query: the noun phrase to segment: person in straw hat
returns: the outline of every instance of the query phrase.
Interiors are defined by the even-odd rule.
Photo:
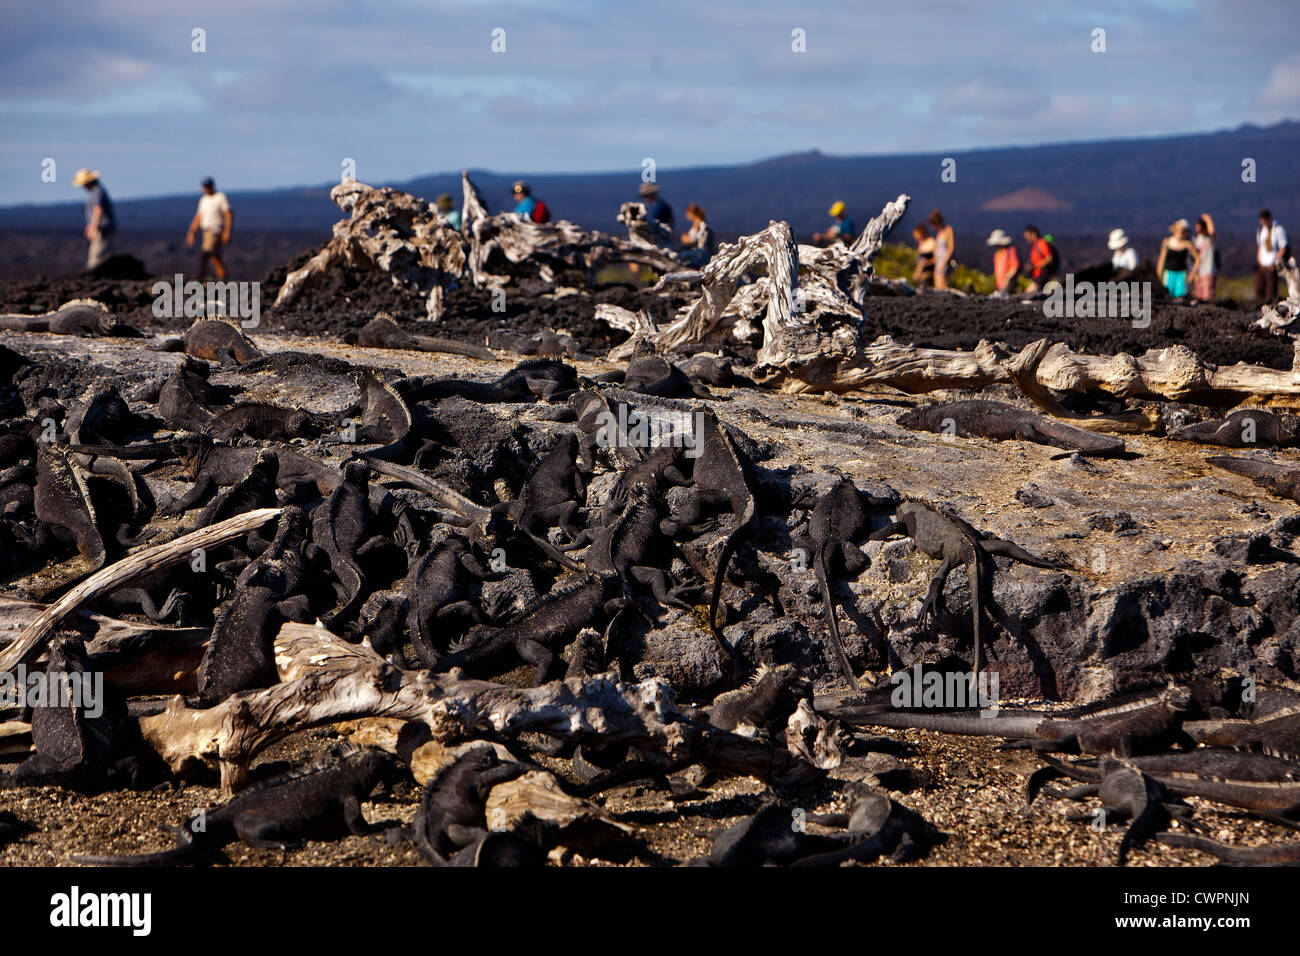
[[[1110,232],[1107,243],[1108,249],[1112,251],[1111,265],[1116,271],[1125,270],[1129,271],[1136,269],[1139,260],[1136,251],[1130,244],[1129,239],[1122,228],[1116,228]]]
[[[116,225],[112,203],[106,191],[100,182],[98,171],[82,168],[74,175],[73,186],[85,189],[87,194],[85,205],[86,226],[84,232],[90,243],[86,267],[87,271],[93,270],[109,259],[114,254]]]
[[[1175,298],[1186,297],[1189,287],[1188,279],[1189,273],[1194,272],[1199,263],[1199,256],[1191,237],[1190,223],[1185,219],[1180,219],[1170,227],[1171,235],[1163,241],[1157,265],[1157,272],[1170,295]]]
[[[997,295],[1012,295],[1015,291],[1015,280],[1020,268],[1019,256],[1011,237],[1000,229],[995,229],[986,240],[986,244],[997,249],[994,255],[994,272]]]

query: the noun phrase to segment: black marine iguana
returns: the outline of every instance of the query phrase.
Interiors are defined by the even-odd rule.
[[[416,844],[422,855],[436,866],[456,865],[453,857],[487,837],[486,801],[493,787],[517,778],[530,769],[526,763],[502,762],[490,746],[474,747],[443,769],[426,786],[412,829]]]
[[[411,334],[401,328],[389,314],[381,312],[357,332],[344,334],[344,342],[370,348],[393,349],[458,354],[490,361],[496,357],[488,349],[445,338]]]
[[[962,735],[1002,737],[1030,741],[1036,750],[1072,753],[1138,755],[1162,752],[1172,745],[1190,743],[1183,721],[1197,713],[1191,692],[1182,687],[1166,687],[1124,692],[1093,704],[1055,712],[1020,712],[987,716],[976,714],[921,712],[891,708],[892,686],[876,689],[870,701],[855,701],[842,695],[818,695],[813,702],[817,711],[855,725],[921,729]]]
[[[695,457],[683,456],[693,462],[691,470],[691,492],[684,505],[661,523],[664,533],[674,538],[685,528],[698,522],[704,507],[723,504],[729,506],[736,523],[727,537],[716,567],[709,611],[709,626],[714,639],[733,665],[733,677],[739,677],[745,666],[737,652],[725,639],[717,622],[717,613],[726,571],[732,556],[741,543],[755,538],[758,527],[758,510],[754,465],[738,446],[713,412],[706,410],[698,414],[693,436]]]
[[[307,839],[334,839],[346,834],[366,835],[389,827],[385,824],[368,824],[360,806],[379,783],[391,778],[396,767],[392,758],[382,752],[370,750],[348,755],[340,762],[294,770],[248,789],[223,806],[187,821],[177,829],[177,847],[166,851],[135,855],[73,855],[74,863],[119,866],[172,866],[195,862],[198,857],[240,840],[252,847],[284,850]]]
[[[412,562],[403,587],[408,603],[406,619],[410,640],[424,665],[431,666],[446,652],[451,641],[458,634],[444,623],[457,618],[467,618],[476,623],[483,623],[483,616],[477,604],[471,601],[469,587],[472,581],[485,579],[489,574],[475,557],[469,541],[460,535],[451,534],[434,545],[419,559]]]
[[[432,668],[432,673],[443,673],[459,666],[471,677],[496,676],[513,668],[521,661],[534,665],[534,684],[539,685],[547,681],[556,658],[566,643],[585,627],[598,627],[613,614],[632,603],[624,595],[624,584],[616,574],[590,574],[558,585],[530,607],[515,621],[502,627],[481,629],[477,636],[470,632],[474,642],[441,659]]]
[[[972,673],[978,673],[980,666],[980,632],[986,571],[985,563],[994,555],[1000,555],[1031,566],[1061,571],[1062,565],[1035,556],[1012,542],[993,537],[976,529],[958,516],[941,512],[935,508],[915,501],[904,501],[897,509],[897,521],[871,536],[876,539],[902,533],[912,538],[919,550],[942,561],[932,580],[921,611],[922,619],[935,613],[935,607],[942,597],[943,587],[950,572],[964,564],[968,571],[972,605],[974,655]]]
[[[263,353],[253,341],[233,322],[221,319],[199,319],[186,332],[182,338],[164,340],[150,347],[157,351],[184,352],[192,357],[225,364],[244,364],[263,357]]]
[[[64,335],[119,336],[140,336],[135,329],[119,323],[107,306],[93,299],[73,299],[54,311],[35,316],[16,314],[0,314],[0,329],[28,332],[41,332]]]
[[[301,550],[303,546],[304,517],[300,508],[288,505],[282,512],[276,534],[269,547],[239,574],[232,596],[217,615],[199,670],[196,707],[209,707],[242,690],[267,687],[278,682],[273,645],[282,624],[286,619],[308,624],[311,619],[307,597],[300,592],[306,577]]]
[[[1200,422],[1170,430],[1169,437],[1176,439],[1231,448],[1243,448],[1260,447],[1275,448],[1295,445],[1300,438],[1300,418],[1286,414],[1278,414],[1261,409],[1236,409],[1224,418]]]
[[[573,367],[561,362],[549,359],[536,359],[522,362],[493,382],[468,381],[460,378],[438,378],[432,379],[410,378],[401,381],[396,386],[408,401],[415,402],[458,396],[482,403],[499,402],[531,402],[539,398],[550,401],[564,398],[577,387],[577,373]]]
[[[831,580],[841,568],[847,578],[854,578],[867,566],[868,560],[853,541],[868,534],[871,526],[868,505],[877,507],[894,505],[894,501],[864,495],[852,481],[841,478],[814,504],[806,537],[796,543],[810,554],[822,593],[827,627],[838,662],[851,687],[856,688],[858,684],[841,639],[832,596]]]
[[[910,429],[957,435],[961,437],[980,437],[998,441],[1021,440],[1066,449],[1087,456],[1106,456],[1122,454],[1125,449],[1124,442],[1120,439],[1091,432],[1034,412],[1024,410],[999,402],[983,400],[968,400],[913,409],[902,414],[897,420],[899,424]]]
[[[1218,455],[1206,457],[1207,462],[1215,466],[1249,478],[1257,485],[1266,489],[1276,496],[1300,502],[1300,469],[1292,465],[1285,465],[1260,459]]]

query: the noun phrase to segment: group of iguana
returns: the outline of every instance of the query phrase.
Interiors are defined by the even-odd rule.
[[[57,556],[83,556],[59,589],[143,543],[162,540],[267,506],[282,508],[272,533],[255,532],[204,557],[203,566],[162,569],[101,600],[102,608],[211,631],[188,700],[201,709],[278,682],[273,642],[284,622],[319,622],[349,641],[365,641],[397,668],[540,685],[615,668],[627,680],[637,672],[637,630],[665,624],[704,630],[719,650],[720,676],[697,718],[720,731],[775,741],[805,718],[1026,740],[1058,772],[1084,782],[1070,796],[1101,795],[1108,818],[1134,820],[1120,854],[1169,819],[1192,823],[1181,797],[1200,796],[1286,822],[1300,805],[1300,773],[1295,760],[1300,704],[1273,690],[1249,705],[1221,688],[1159,689],[1068,712],[999,715],[899,710],[883,687],[859,687],[864,664],[844,644],[836,604],[839,591],[869,564],[861,544],[905,535],[937,564],[918,619],[942,627],[941,602],[949,573],[966,566],[972,613],[971,673],[980,672],[985,612],[998,557],[1057,572],[1068,566],[980,530],[945,505],[861,491],[850,478],[835,478],[817,494],[791,500],[788,483],[763,467],[761,449],[717,414],[718,387],[744,383],[724,358],[678,363],[641,348],[624,371],[588,379],[554,356],[558,341],[494,380],[390,375],[347,367],[358,398],[350,406],[320,413],[241,399],[238,385],[213,383],[210,363],[235,364],[252,373],[311,356],[267,355],[233,324],[205,320],[160,348],[187,353],[172,373],[122,393],[116,384],[98,385],[67,406],[21,384],[34,363],[15,353],[0,365],[24,406],[0,425],[0,571],[12,575]],[[377,785],[400,776],[393,760],[365,751],[265,782],[209,815],[205,832],[182,825],[177,849],[136,858],[87,857],[87,862],[179,863],[238,838],[259,847],[335,832],[371,833],[359,807]],[[856,791],[847,813],[812,815],[819,832],[789,832],[790,805],[775,799],[719,837],[704,865],[824,865],[921,854],[932,834],[924,821],[877,790]],[[530,865],[545,860],[541,842],[486,826],[486,795],[533,765],[470,750],[429,781],[414,824],[387,829],[438,865]],[[4,785],[146,786],[170,775],[140,739],[132,719],[143,705],[112,694],[103,715],[31,713],[35,752]],[[807,554],[821,599],[826,653],[849,689],[814,695],[788,664],[777,666],[746,642],[745,613],[755,602],[783,600],[763,576],[761,554],[789,550],[782,537]],[[1123,442],[992,402],[962,402],[903,415],[906,427],[1049,444],[1087,455],[1122,454]],[[637,778],[680,789],[674,763],[620,744],[589,743],[546,753],[570,760],[573,791],[585,797]],[[407,335],[387,318],[365,327],[357,342],[370,347],[462,351]],[[1294,862],[1287,850],[1234,850],[1197,836],[1167,837],[1234,862]],[[48,666],[86,669],[85,650],[71,637],[56,644]],[[1281,444],[1296,431],[1277,415],[1256,429]],[[1187,438],[1235,434],[1239,421],[1189,428]]]

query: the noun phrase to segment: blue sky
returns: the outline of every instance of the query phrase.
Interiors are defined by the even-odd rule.
[[[1101,2],[912,0],[776,3],[747,0],[644,2],[291,2],[224,0],[220,3],[45,0],[8,8],[0,47],[0,204],[76,200],[71,178],[78,166],[97,167],[115,197],[191,192],[204,174],[231,190],[334,181],[349,156],[361,181],[393,181],[462,167],[527,172],[627,169],[637,175],[646,156],[663,168],[745,161],[816,148],[835,154],[914,152],[1201,131],[1300,117],[1300,53],[1296,53],[1297,0],[1105,0]],[[42,160],[55,159],[57,181],[42,182]],[[1091,51],[1094,29],[1106,30],[1106,53]],[[206,53],[192,51],[194,29],[205,30]],[[505,52],[492,52],[493,29],[505,30]],[[806,53],[792,51],[795,29],[804,31]]]

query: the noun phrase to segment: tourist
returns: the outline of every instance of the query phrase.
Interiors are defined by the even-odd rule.
[[[935,241],[924,223],[919,223],[913,230],[913,236],[917,242],[917,264],[912,277],[913,283],[918,287],[933,287],[934,281],[934,257]]]
[[[454,230],[460,232],[462,223],[462,218],[460,210],[456,209],[452,197],[445,193],[439,195],[436,200],[436,207],[439,215]]]
[[[955,234],[953,228],[946,223],[939,210],[934,209],[931,214],[928,221],[935,234],[935,252],[934,287],[939,290],[948,289],[947,275],[955,254]]]
[[[1277,299],[1277,269],[1284,261],[1288,245],[1288,239],[1282,226],[1274,221],[1270,210],[1266,208],[1259,213],[1259,227],[1257,233],[1257,268],[1255,278],[1255,296],[1257,305],[1271,304]]]
[[[1035,224],[1027,224],[1023,232],[1023,236],[1029,247],[1026,275],[1029,280],[1028,292],[1037,292],[1054,276],[1059,265],[1059,258],[1052,242],[1043,236]]]
[[[640,197],[646,206],[646,220],[653,224],[662,224],[662,229],[655,227],[657,232],[662,233],[666,237],[671,235],[675,225],[674,214],[669,204],[660,197],[660,190],[657,184],[652,182],[643,182],[640,186],[638,191]]]
[[[713,258],[717,251],[716,235],[707,223],[705,211],[698,204],[690,203],[686,210],[686,214],[691,223],[691,229],[681,235],[681,241],[686,250],[681,257],[686,261],[695,265],[701,265]]]
[[[1206,213],[1196,220],[1194,242],[1199,258],[1199,264],[1192,277],[1192,289],[1194,297],[1201,301],[1210,301],[1214,300],[1217,274],[1216,230],[1212,218]]]
[[[185,243],[191,248],[194,244],[196,232],[202,230],[202,237],[198,278],[201,282],[206,278],[208,262],[211,261],[217,280],[224,280],[226,271],[222,258],[222,250],[229,240],[233,218],[229,203],[224,193],[216,191],[214,180],[208,176],[201,183],[203,193],[198,202],[197,210],[190,224]]]
[[[1116,228],[1110,232],[1107,243],[1108,249],[1112,251],[1111,265],[1115,271],[1131,271],[1137,268],[1139,260],[1137,252],[1131,245],[1128,237],[1122,228]]]
[[[1015,281],[1020,269],[1019,255],[1010,236],[1001,229],[995,229],[986,241],[988,245],[996,248],[994,259],[995,295],[1006,296],[1015,293]]]
[[[533,197],[529,186],[524,180],[514,182],[513,193],[516,203],[513,212],[532,222],[545,223],[550,221],[550,211],[544,202]]]
[[[1170,295],[1175,298],[1185,297],[1189,290],[1188,275],[1197,268],[1199,262],[1196,248],[1190,237],[1190,225],[1186,219],[1180,219],[1170,227],[1171,235],[1163,241],[1157,264],[1157,272]]]
[[[837,242],[852,243],[855,237],[855,229],[853,221],[846,216],[846,205],[841,201],[835,201],[829,210],[829,214],[832,218],[832,222],[825,233],[813,233],[813,240],[815,244],[831,245]]]
[[[83,233],[90,242],[86,270],[93,270],[113,256],[115,246],[116,224],[112,202],[99,180],[99,171],[82,168],[74,175],[73,184],[86,190],[85,213],[87,224]]]

